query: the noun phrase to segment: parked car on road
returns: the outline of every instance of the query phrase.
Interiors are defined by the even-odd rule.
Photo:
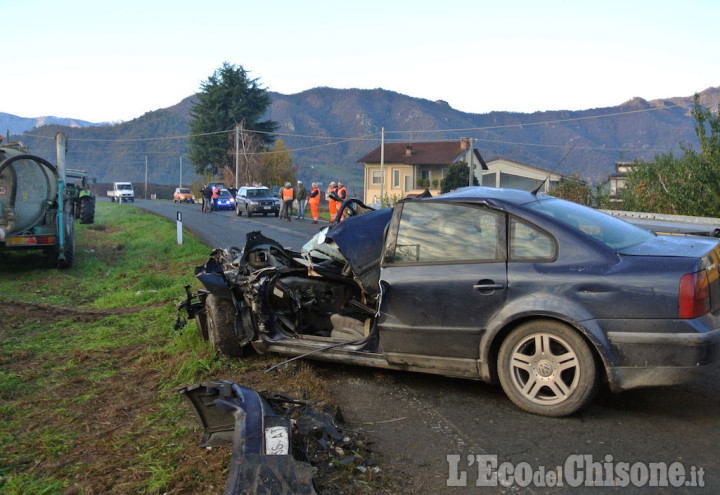
[[[278,198],[274,197],[267,187],[241,187],[237,193],[235,206],[237,215],[240,216],[245,212],[249,217],[255,214],[264,214],[262,215],[272,214],[279,217],[280,206],[280,202]]]
[[[181,203],[186,202],[191,203],[195,203],[195,198],[193,192],[188,188],[176,188],[173,195],[174,202],[176,203],[180,202]]]
[[[720,251],[717,238],[655,234],[592,209],[549,196],[514,190],[471,187],[433,198],[403,200],[393,207],[353,216],[320,232],[297,253],[256,232],[249,234],[244,248],[219,251],[195,273],[207,289],[189,297],[185,305],[212,346],[225,355],[241,355],[249,346],[294,357],[311,353],[311,358],[477,379],[500,384],[510,399],[525,411],[548,416],[567,416],[588,404],[602,382],[615,392],[638,387],[677,384],[717,369],[720,362]],[[365,207],[356,200],[347,200],[342,208],[355,204],[358,211]]]
[[[220,189],[218,193],[218,197],[213,199],[211,207],[211,210],[234,209],[235,205],[235,200],[227,189]]]

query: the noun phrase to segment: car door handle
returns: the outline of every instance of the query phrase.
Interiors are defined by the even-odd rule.
[[[474,289],[480,292],[486,292],[503,289],[505,285],[500,283],[495,283],[491,281],[486,282],[482,281],[477,284],[473,285],[473,289]]]

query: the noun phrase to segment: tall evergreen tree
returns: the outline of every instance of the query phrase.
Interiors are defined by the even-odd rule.
[[[259,142],[266,146],[272,145],[274,138],[273,133],[277,128],[277,123],[271,120],[260,120],[271,105],[271,99],[266,89],[261,87],[257,79],[250,79],[242,66],[230,65],[225,61],[221,67],[201,85],[201,92],[197,94],[197,101],[191,112],[189,125],[191,136],[189,140],[189,158],[194,164],[198,174],[210,173],[214,175],[223,167],[234,168],[234,143],[233,128],[241,122],[246,130],[258,131],[256,135]]]

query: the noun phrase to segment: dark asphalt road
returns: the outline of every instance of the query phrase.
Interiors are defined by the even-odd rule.
[[[366,368],[319,363],[316,368],[329,380],[331,391],[348,420],[364,430],[375,445],[379,462],[387,476],[396,480],[395,489],[415,493],[649,493],[720,493],[720,386],[717,374],[687,385],[630,391],[617,395],[604,391],[583,413],[567,418],[555,419],[530,415],[514,407],[499,388],[477,382],[412,373],[380,371]],[[201,214],[198,205],[180,205],[158,201],[137,201],[136,206],[175,219],[177,210],[182,212],[185,227],[195,232],[212,247],[243,246],[245,232],[258,229],[285,245],[299,248],[319,227],[294,220],[289,224],[272,217],[237,218],[233,212]],[[475,487],[479,472],[477,458],[468,455],[496,455],[498,465],[508,461],[522,473],[525,461],[536,477],[528,487]],[[686,478],[672,478],[680,487],[639,488],[650,462],[685,468]],[[589,471],[587,466],[578,465],[573,455],[585,455],[607,474],[605,479],[629,486],[569,487],[574,475],[583,482],[582,471]],[[563,487],[538,487],[540,467],[545,471],[543,480],[552,482],[556,466],[562,466]],[[451,476],[447,455],[459,455],[456,474]],[[447,486],[449,478],[462,485],[463,472],[466,487]],[[701,477],[705,487],[688,486],[694,481],[699,484]]]

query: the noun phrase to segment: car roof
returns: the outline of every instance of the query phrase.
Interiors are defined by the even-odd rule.
[[[515,204],[520,205],[555,198],[542,193],[534,194],[528,191],[512,189],[473,186],[460,188],[433,198],[439,200],[450,200],[474,202],[498,202]]]

